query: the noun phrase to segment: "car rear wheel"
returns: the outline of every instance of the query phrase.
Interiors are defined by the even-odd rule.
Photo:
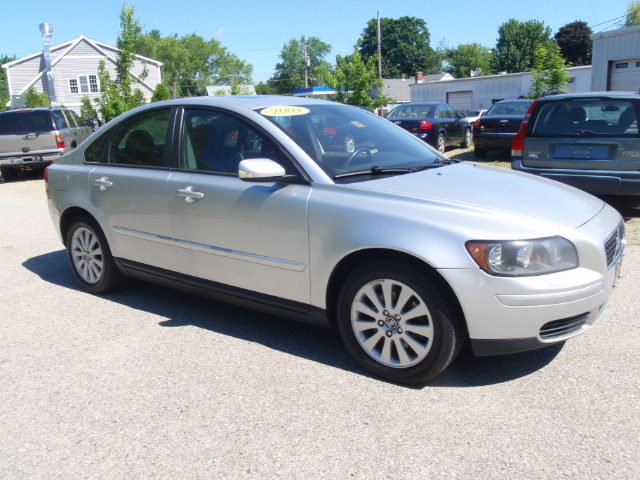
[[[16,179],[18,174],[18,170],[14,168],[6,167],[0,167],[0,172],[2,176],[5,181],[11,181]]]
[[[123,276],[116,266],[105,238],[101,230],[95,221],[87,217],[78,217],[68,230],[66,240],[68,260],[74,275],[83,289],[92,293],[106,293],[118,287],[122,282]]]
[[[444,154],[445,150],[446,142],[445,135],[442,133],[440,133],[437,138],[436,143],[436,148],[439,152]]]
[[[461,144],[461,148],[468,148],[471,146],[472,138],[471,134],[471,130],[467,128],[466,130],[465,128],[465,133],[463,141]]]
[[[476,146],[474,149],[474,153],[477,158],[486,158],[487,154],[487,151],[481,148]]]
[[[402,264],[379,261],[363,265],[355,270],[347,279],[340,293],[338,303],[338,326],[346,347],[359,364],[372,373],[391,381],[410,384],[423,383],[433,378],[447,367],[459,351],[463,341],[463,330],[451,307],[434,282],[417,270]]]

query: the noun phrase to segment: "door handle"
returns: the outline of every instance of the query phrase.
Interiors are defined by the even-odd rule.
[[[186,202],[190,203],[194,203],[196,200],[204,198],[204,193],[195,190],[196,187],[190,186],[185,188],[177,190],[177,196],[185,198]]]
[[[114,184],[107,178],[109,177],[100,177],[102,178],[95,179],[93,183],[96,187],[97,185],[101,191],[105,191]]]

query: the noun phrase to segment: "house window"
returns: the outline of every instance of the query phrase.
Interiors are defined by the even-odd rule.
[[[624,68],[628,68],[628,63],[624,62],[626,63],[619,63],[615,65],[615,68],[618,69]]]
[[[96,75],[80,75],[77,79],[73,78],[69,79],[70,93],[74,94],[79,93],[99,93],[100,89],[99,90],[98,79]]]

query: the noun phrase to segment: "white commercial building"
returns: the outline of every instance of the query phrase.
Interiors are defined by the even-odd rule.
[[[640,25],[591,35],[593,46],[592,65],[567,68],[572,81],[567,85],[569,93],[597,91],[622,91],[640,93]],[[521,98],[529,92],[531,81],[531,72],[442,80],[411,84],[410,97],[412,102],[422,102],[433,101],[449,103],[455,110],[464,111],[487,108],[499,100]]]

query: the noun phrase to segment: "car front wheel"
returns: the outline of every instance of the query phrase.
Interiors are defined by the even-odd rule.
[[[412,384],[427,382],[444,370],[456,356],[463,342],[461,323],[451,307],[434,282],[417,270],[405,265],[388,262],[373,262],[359,267],[347,278],[338,300],[338,326],[345,345],[354,358],[368,371],[393,382]]]
[[[67,233],[66,243],[68,260],[74,275],[83,289],[92,293],[106,293],[118,287],[122,281],[122,275],[115,264],[106,240],[101,230],[95,221],[86,217],[80,217],[72,224]]]

